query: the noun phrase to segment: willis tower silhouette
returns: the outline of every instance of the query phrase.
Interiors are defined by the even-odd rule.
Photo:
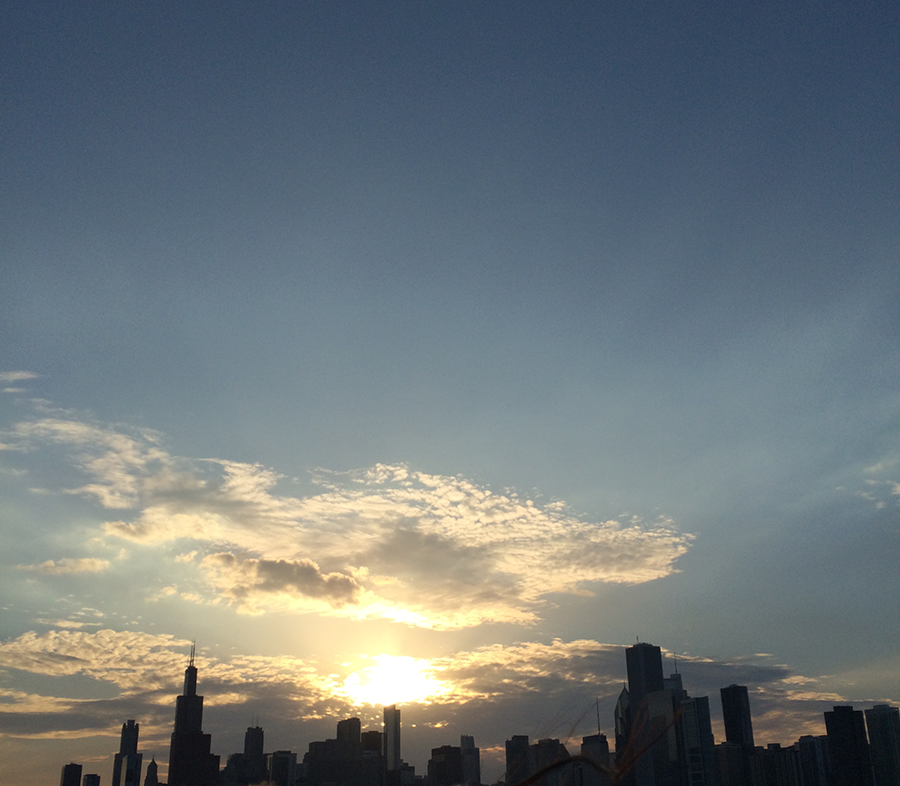
[[[192,645],[189,665],[185,671],[183,694],[177,697],[174,730],[171,737],[168,782],[169,786],[214,786],[217,780],[219,768],[219,757],[210,753],[211,735],[202,733],[203,696],[197,695],[197,669],[194,665],[195,646]]]

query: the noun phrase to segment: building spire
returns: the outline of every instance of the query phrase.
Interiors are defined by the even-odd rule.
[[[197,676],[198,671],[194,663],[195,659],[195,641],[192,641],[189,664],[185,671],[184,689],[182,695],[187,696],[196,696]]]

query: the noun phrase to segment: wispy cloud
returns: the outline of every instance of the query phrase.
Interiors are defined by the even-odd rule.
[[[18,568],[53,575],[80,573],[97,573],[106,570],[109,566],[109,561],[95,558],[65,558],[58,560],[49,560],[33,565],[19,565]]]
[[[27,371],[7,371],[5,372],[0,372],[0,384],[18,382],[37,378],[38,374]]]
[[[275,492],[283,477],[269,467],[218,459],[190,459],[169,455],[158,433],[93,423],[58,412],[53,416],[18,424],[9,432],[10,444],[23,451],[56,445],[85,477],[85,483],[59,491],[94,499],[104,510],[134,510],[134,515],[106,523],[106,534],[143,546],[184,541],[185,551],[197,551],[200,559],[187,561],[219,596],[245,612],[287,607],[329,614],[387,618],[425,627],[451,629],[489,622],[531,623],[536,620],[547,593],[585,593],[598,582],[639,583],[668,576],[693,540],[669,519],[589,521],[572,513],[562,502],[541,505],[510,490],[498,493],[463,478],[422,473],[403,465],[382,465],[346,473],[319,470],[314,474],[321,491],[301,498]]]

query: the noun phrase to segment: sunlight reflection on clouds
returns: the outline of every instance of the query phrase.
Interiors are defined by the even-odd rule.
[[[261,465],[214,459],[187,459],[166,453],[158,433],[88,422],[63,411],[13,427],[14,447],[30,450],[62,446],[69,463],[82,473],[88,482],[61,491],[93,499],[105,510],[135,510],[135,515],[104,523],[105,534],[144,547],[183,540],[186,552],[197,552],[197,558],[175,557],[195,570],[214,594],[205,601],[224,600],[247,614],[277,609],[362,618],[379,617],[425,628],[456,629],[488,622],[533,623],[547,593],[589,593],[592,582],[641,583],[672,574],[676,560],[688,550],[693,536],[678,531],[671,519],[586,522],[558,502],[542,506],[511,491],[497,493],[463,478],[417,472],[404,465],[382,465],[351,472],[314,471],[314,480],[323,491],[300,498],[278,494],[274,489],[283,476]]]

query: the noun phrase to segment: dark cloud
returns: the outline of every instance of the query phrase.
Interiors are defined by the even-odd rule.
[[[222,593],[240,603],[270,593],[298,594],[307,598],[322,599],[334,606],[339,607],[357,602],[360,586],[353,577],[338,573],[323,574],[315,563],[308,559],[294,560],[242,559],[229,552],[219,552],[205,557],[203,563],[214,576],[213,580]]]

